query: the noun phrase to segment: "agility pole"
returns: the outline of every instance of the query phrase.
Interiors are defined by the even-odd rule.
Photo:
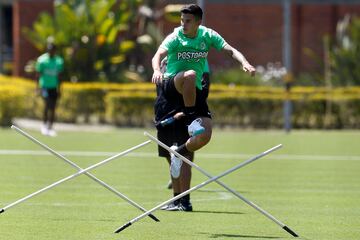
[[[297,237],[297,234],[290,229],[283,223],[277,219],[269,213],[254,203],[247,199],[239,193],[234,190],[226,185],[222,182],[217,180],[213,180],[227,190],[256,210],[277,224],[282,228],[295,237]],[[190,165],[198,170],[209,178],[210,178],[214,177],[211,175],[196,164],[192,162],[160,141],[156,138],[147,132],[144,132],[144,136],[145,135],[165,149],[181,159],[183,161]],[[282,144],[280,144],[276,146],[275,145],[274,150],[276,150],[282,147]]]
[[[115,159],[123,156],[126,155],[131,152],[148,144],[152,141],[149,140],[144,142],[126,150],[113,156],[106,159],[96,164],[90,166],[84,169],[83,169],[76,173],[62,179],[50,185],[39,190],[20,199],[0,209],[0,213],[2,213],[8,209],[17,205],[35,196],[52,188],[71,179],[75,178],[89,171],[99,167]]]
[[[72,166],[78,170],[83,170],[82,168],[61,154],[57,152],[45,144],[41,142],[31,135],[18,127],[14,125],[10,127],[25,137],[41,147],[67,163]],[[112,192],[127,202],[140,210],[144,212],[148,211],[140,205],[123,194],[114,188],[103,181],[99,179],[90,173],[86,172],[87,173],[83,173],[93,180]],[[158,222],[160,220],[157,218],[153,215],[149,215],[149,217]]]
[[[220,178],[225,176],[246,165],[272,152],[280,148],[281,146],[282,145],[278,145],[252,158],[245,161],[217,176],[213,177],[202,183],[193,187],[186,191],[160,204],[153,208],[147,212],[142,214],[115,230],[115,233],[118,233],[122,231],[136,222],[145,217],[149,214],[170,203],[186,195],[207,185],[212,182],[217,180]],[[297,235],[288,228],[289,227],[284,226],[284,229],[291,232],[293,236]]]

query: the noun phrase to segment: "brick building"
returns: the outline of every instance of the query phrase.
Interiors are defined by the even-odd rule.
[[[323,39],[324,35],[334,36],[336,29],[337,22],[347,14],[360,15],[360,0],[204,0],[197,2],[201,2],[205,11],[205,25],[214,29],[218,32],[234,47],[238,49],[245,54],[249,61],[255,65],[265,65],[269,62],[281,62],[286,65],[286,58],[289,57],[288,64],[294,73],[313,71],[319,72],[323,71],[317,62],[305,53],[305,49],[309,49],[315,53],[319,58],[323,58]],[[208,55],[212,66],[225,66],[232,65],[234,62],[225,55],[214,52]],[[288,39],[286,37],[286,28],[285,19],[288,17],[289,22]],[[186,2],[190,3],[194,1],[170,1],[176,3]],[[286,17],[286,7],[289,6],[289,12]],[[174,26],[168,26],[169,31]],[[287,44],[288,50],[285,50]]]
[[[204,20],[206,25],[216,30],[233,46],[241,50],[254,65],[265,65],[269,62],[282,62],[290,67],[294,73],[309,71],[323,71],[315,61],[304,53],[304,49],[310,49],[321,58],[323,54],[323,35],[328,34],[334,36],[337,22],[347,14],[360,14],[360,0],[235,0],[203,0],[198,2],[205,10]],[[0,0],[0,72],[6,61],[13,61],[13,75],[25,76],[24,67],[27,61],[34,58],[39,54],[22,35],[21,29],[24,25],[30,27],[41,11],[51,12],[53,7],[53,0]],[[232,65],[233,61],[225,56],[213,51],[210,55],[210,64],[219,67],[227,67]],[[175,25],[165,23],[164,32],[168,34]],[[189,3],[195,1],[178,0],[166,1],[166,3]]]
[[[53,8],[53,0],[1,0],[0,3],[0,24],[0,65],[4,62],[11,61],[12,63],[12,73],[16,76],[27,76],[24,70],[25,65],[30,59],[34,59],[40,54],[22,35],[22,27],[31,27],[33,23],[37,18],[40,12],[45,11],[52,12]],[[6,53],[7,57],[5,60],[2,56]],[[0,73],[3,68],[0,66]],[[11,17],[11,21],[7,19]],[[8,24],[12,24],[11,28]],[[7,50],[5,53],[5,45]]]

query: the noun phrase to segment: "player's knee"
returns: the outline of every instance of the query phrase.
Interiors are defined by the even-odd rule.
[[[201,134],[196,137],[196,143],[198,144],[196,144],[198,148],[202,148],[204,146],[209,142],[211,138],[211,134],[209,134],[209,133],[205,131],[205,132]]]
[[[189,70],[184,73],[184,77],[185,77],[187,81],[185,82],[190,83],[191,83],[195,84],[196,76],[196,72],[193,70]]]
[[[197,137],[190,138],[186,145],[187,149],[191,152],[194,152],[198,150],[207,144],[210,140],[210,136],[204,133],[202,134],[195,136]]]
[[[211,138],[211,134],[210,134],[207,132],[206,132],[202,134],[200,140],[200,144],[203,146],[207,144],[210,140]]]

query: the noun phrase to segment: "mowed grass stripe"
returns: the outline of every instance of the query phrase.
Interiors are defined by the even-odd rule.
[[[273,154],[273,155],[266,157],[271,159],[288,160],[322,160],[327,161],[339,160],[346,161],[356,161],[360,160],[360,156],[340,155],[307,155],[285,154]],[[197,157],[209,159],[243,159],[253,157],[257,153],[251,154],[231,154],[223,153],[219,154],[215,153],[198,153]],[[81,151],[60,151],[59,154],[66,156],[94,157],[98,157],[100,156],[105,157],[109,157],[114,155],[119,152],[103,152]],[[12,150],[0,149],[0,155],[8,156],[17,155],[44,156],[53,155],[47,151],[35,150]],[[129,153],[126,157],[135,157],[139,158],[148,157],[155,157],[156,153],[139,152],[137,153]]]
[[[220,180],[269,212],[299,234],[302,239],[331,240],[360,240],[360,210],[358,206],[360,197],[360,161],[351,159],[360,156],[359,143],[360,131],[295,131],[290,134],[273,131],[256,131],[252,132],[237,130],[227,131],[215,129],[212,141],[203,149],[197,153],[196,163],[214,176],[234,166],[242,161],[279,143],[285,144],[281,152],[271,155],[233,173]],[[124,231],[120,235],[112,234],[115,229],[140,214],[139,210],[129,205],[85,176],[81,176],[25,202],[0,215],[0,225],[1,239],[21,240],[72,239],[80,240],[97,239],[157,239],[161,240],[208,239],[242,239],[247,240],[262,239],[295,239],[256,211],[215,184],[194,192],[191,196],[195,211],[191,213],[171,213],[160,211],[154,213],[162,222],[155,223],[149,219],[145,219]],[[156,145],[153,144],[130,155],[119,159],[92,172],[97,177],[103,180],[148,209],[171,197],[171,192],[165,187],[169,179],[168,166],[165,160],[156,156]],[[0,155],[0,207],[54,182],[77,171],[54,156]],[[142,135],[143,129],[120,129],[117,131],[104,133],[70,132],[59,133],[58,138],[47,138],[33,132],[41,141],[58,151],[64,153],[82,152],[87,154],[95,152],[110,154],[105,156],[71,156],[71,160],[84,167],[94,164],[109,156],[146,140]],[[38,146],[12,131],[0,130],[0,149],[41,151]],[[207,179],[204,175],[193,169],[193,186]]]

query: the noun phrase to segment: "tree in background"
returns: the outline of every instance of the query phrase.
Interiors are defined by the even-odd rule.
[[[296,81],[296,85],[303,85],[307,86],[311,85],[320,86],[325,86],[329,88],[339,86],[360,86],[360,18],[352,17],[350,15],[346,15],[343,19],[338,22],[336,29],[336,34],[335,39],[329,35],[325,35],[323,38],[324,56],[317,55],[314,51],[309,48],[304,48],[304,53],[312,59],[312,61],[325,71],[322,73],[303,73],[297,76]]]
[[[345,16],[345,18],[337,24],[336,40],[333,46],[330,51],[331,76],[331,81],[334,86],[360,86],[360,18],[350,18],[350,16]]]
[[[64,78],[75,82],[80,81],[126,82],[130,80],[141,81],[146,78],[144,69],[142,65],[141,61],[134,60],[134,54],[137,56],[143,56],[144,52],[152,50],[156,45],[156,39],[162,34],[156,28],[154,24],[150,22],[144,14],[137,10],[145,3],[141,0],[124,0],[120,1],[114,0],[56,0],[54,7],[54,14],[42,13],[34,23],[32,29],[26,28],[23,29],[24,34],[39,51],[43,52],[48,41],[52,41],[57,45],[65,61],[65,67]],[[28,66],[30,72],[33,68]],[[153,5],[155,1],[149,1]]]

